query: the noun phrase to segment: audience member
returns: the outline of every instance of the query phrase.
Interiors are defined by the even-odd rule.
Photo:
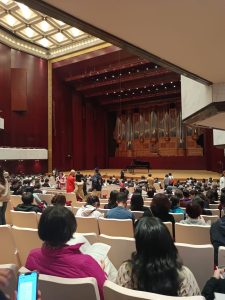
[[[74,192],[75,188],[75,174],[76,174],[75,170],[72,169],[69,174],[66,180],[66,191],[67,193],[71,193]]]
[[[131,198],[130,206],[130,210],[133,211],[144,211],[149,210],[149,208],[144,206],[144,201],[142,195],[138,193],[134,193]]]
[[[103,214],[96,209],[100,207],[100,202],[98,197],[96,196],[89,196],[86,203],[83,207],[79,208],[76,214],[76,217],[81,217],[79,216],[86,217],[93,217],[98,218],[104,216],[102,215]]]
[[[223,275],[225,271],[224,269],[219,269],[217,268],[214,272],[214,274],[206,283],[202,291],[202,295],[204,296],[206,300],[214,300],[215,298],[215,297],[214,293],[218,293],[225,294],[225,280],[223,277]],[[223,296],[222,296],[223,298],[225,297]]]
[[[148,185],[148,189],[152,189],[154,186],[154,177],[153,179],[152,174],[148,174],[147,181]]]
[[[43,187],[50,187],[49,180],[48,178],[45,178],[44,183],[42,186]]]
[[[81,278],[92,277],[96,278],[101,298],[103,300],[103,285],[106,279],[106,275],[98,263],[90,256],[81,253],[79,249],[82,244],[71,245],[65,245],[72,237],[77,227],[76,220],[72,212],[66,208],[56,205],[58,206],[49,207],[44,211],[40,219],[38,230],[39,237],[44,242],[42,248],[34,249],[29,253],[25,267],[32,271],[36,269],[39,273],[67,278]]]
[[[225,170],[224,170],[219,182],[220,188],[220,192],[221,190],[221,189],[225,188]]]
[[[199,195],[194,198],[193,197],[192,204],[196,204],[200,206],[201,208],[201,215],[212,215],[212,213],[209,209],[205,209],[205,205],[206,201],[205,203],[204,198],[201,198],[205,195],[201,194]]]
[[[219,219],[214,223],[211,226],[210,232],[210,236],[211,242],[214,248],[214,262],[217,267],[218,263],[218,250],[220,246],[225,246],[225,216],[223,216],[223,217]]]
[[[104,209],[111,209],[116,207],[117,205],[117,198],[118,192],[117,190],[113,190],[110,193],[109,199],[108,201],[108,205],[107,203],[104,207]]]
[[[95,168],[95,173],[92,178],[92,191],[96,191],[99,195],[100,193],[102,188],[103,182],[103,181],[102,177],[98,168]]]
[[[202,210],[199,204],[187,204],[186,209],[187,218],[185,220],[181,220],[180,223],[185,224],[199,225],[203,225],[203,226],[207,225],[203,218],[202,219],[201,214]]]
[[[170,234],[167,228],[159,219],[155,218],[143,217],[136,223],[135,230],[135,235],[136,251],[132,255],[131,260],[124,262],[119,269],[116,283],[124,287],[137,290],[172,296],[186,296],[199,295],[200,291],[197,283],[191,271],[187,267],[183,266],[178,256],[178,251],[174,244]]]
[[[106,216],[107,218],[120,219],[130,219],[134,220],[134,216],[132,212],[127,209],[127,197],[125,193],[119,192],[117,196],[117,207],[113,208],[108,211]]]
[[[4,175],[4,171],[2,167],[0,167],[0,225],[5,225],[6,223],[5,214],[7,206],[7,202],[9,201],[10,197],[10,190],[8,181],[5,177]]]
[[[55,195],[54,195],[51,201],[52,204],[55,205],[65,206],[66,204],[66,198],[64,194],[57,194]]]
[[[179,198],[175,196],[172,196],[170,199],[171,205],[170,212],[173,213],[180,213],[184,214],[184,211],[181,207],[180,209],[179,202]]]
[[[32,193],[28,192],[22,194],[22,204],[18,204],[17,207],[14,208],[15,211],[30,212],[42,212],[42,209],[38,206],[34,204],[33,203],[34,198]]]
[[[192,202],[192,198],[191,200],[189,190],[185,189],[184,191],[183,189],[183,196],[184,196],[180,201],[180,205],[181,207],[185,207]]]

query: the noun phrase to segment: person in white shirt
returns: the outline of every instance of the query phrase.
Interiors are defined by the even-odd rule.
[[[98,211],[97,209],[100,205],[100,202],[98,197],[96,196],[89,196],[86,203],[83,207],[79,208],[76,214],[76,217],[92,217],[96,218],[103,217],[103,214]]]
[[[222,188],[225,188],[225,171],[224,169],[223,174],[220,179],[220,192]]]

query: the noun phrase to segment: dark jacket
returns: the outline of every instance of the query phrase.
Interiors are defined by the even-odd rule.
[[[214,292],[225,294],[225,279],[217,279],[213,277],[209,279],[205,285],[202,291],[202,295],[207,299],[205,300],[214,300]]]
[[[40,208],[37,206],[32,204],[28,205],[22,204],[18,204],[20,205],[16,205],[18,206],[14,208],[15,211],[30,212],[42,212],[41,208]]]
[[[223,216],[223,217],[211,225],[210,234],[211,242],[214,248],[214,261],[215,265],[218,265],[218,250],[219,246],[225,246],[225,216]]]

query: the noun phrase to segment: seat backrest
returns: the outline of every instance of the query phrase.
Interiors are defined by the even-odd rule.
[[[2,264],[1,266],[0,264],[0,269],[9,269],[11,274],[11,277],[9,281],[9,284],[6,286],[1,287],[1,290],[6,294],[10,296],[10,299],[14,299],[14,293],[17,287],[17,279],[18,267],[14,264]]]
[[[21,195],[10,195],[10,201],[13,209],[14,208],[17,206],[17,205],[22,203],[22,199]]]
[[[74,193],[65,193],[66,201],[71,201],[71,206],[78,206],[76,205],[77,201],[76,194]]]
[[[99,230],[98,221],[96,218],[90,217],[76,217],[77,225],[77,230],[75,230],[79,233],[94,233],[99,234]]]
[[[174,218],[175,222],[181,222],[179,221],[184,220],[184,214],[182,213],[170,213]]]
[[[217,203],[215,204],[209,204],[209,209],[218,209],[219,204]]]
[[[105,217],[107,213],[109,210],[109,209],[100,208],[96,209]]]
[[[93,244],[98,242],[98,238],[99,236],[95,233],[82,233],[82,236],[86,238],[90,244]],[[75,234],[76,236],[76,233]]]
[[[41,247],[43,242],[40,239],[38,235],[38,229],[24,228],[13,226],[12,228],[12,232],[18,252],[19,257],[22,265],[25,265],[27,257],[29,253],[32,249],[39,248]]]
[[[79,279],[63,278],[54,276],[39,274],[39,288],[41,292],[41,300],[48,300],[52,299],[56,300],[60,300],[64,299],[69,300],[82,300],[86,299],[91,300],[100,300],[98,288],[97,284],[96,279],[91,277]]]
[[[220,217],[220,210],[218,209],[206,209],[204,210],[208,210],[212,212],[212,215],[218,215],[216,216]]]
[[[201,291],[204,286],[207,280],[211,277],[213,273],[214,263],[214,250],[212,245],[195,245],[180,243],[176,243],[176,246],[183,263],[186,266],[191,270],[195,277],[199,285]]]
[[[108,253],[108,256],[110,260],[116,268],[117,269],[119,268],[124,261],[131,259],[131,254],[136,250],[134,238],[118,237],[109,236],[101,234],[99,237],[99,242],[107,244],[111,246],[111,247]]]
[[[169,231],[172,237],[173,238],[174,238],[173,233],[173,226],[172,222],[162,222],[165,224]]]
[[[115,219],[99,218],[98,221],[99,226],[100,234],[104,234],[110,236],[120,236],[133,238],[134,237],[133,222],[131,219],[125,219],[123,220],[119,219]]]
[[[12,224],[15,226],[28,228],[32,228],[37,229],[37,224],[38,226],[37,220],[37,216],[35,212],[25,212],[15,211],[11,210],[10,213],[11,211]]]
[[[0,227],[0,264],[15,264],[19,266],[20,266],[20,263],[18,255],[16,248],[16,246],[12,233],[11,227],[8,225],[3,225],[1,226]]]
[[[176,223],[175,226],[175,234],[176,242],[178,243],[182,243],[193,244],[198,245],[211,244],[210,239],[210,227],[209,225],[205,226],[196,225],[182,224]]]
[[[135,220],[137,220],[141,218],[143,216],[144,212],[145,211],[132,211],[133,215],[134,213]]]
[[[225,266],[225,248],[224,246],[220,246],[218,252],[218,266]]]
[[[205,221],[206,222],[210,223],[209,224],[209,225],[214,223],[215,222],[219,219],[219,216],[215,215],[201,215]]]
[[[206,299],[202,296],[198,296],[180,297],[167,296],[163,295],[146,292],[138,291],[122,287],[108,280],[107,280],[104,285],[103,289],[104,295],[104,299],[107,300],[143,300],[141,299],[150,300],[177,300],[181,299],[185,300],[204,300]]]
[[[39,198],[43,201],[47,202],[48,205],[51,205],[51,201],[54,195],[52,194],[43,194],[39,193],[41,194],[37,194]]]
[[[39,223],[42,213],[39,213],[38,211],[37,216],[37,222]]]
[[[12,223],[10,210],[13,210],[13,207],[10,199],[7,204],[5,215],[6,220],[6,224],[7,224],[11,225]]]

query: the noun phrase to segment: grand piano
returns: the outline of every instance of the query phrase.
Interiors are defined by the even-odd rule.
[[[149,162],[140,160],[134,159],[131,164],[126,167],[127,170],[133,173],[134,173],[134,169],[147,169],[148,171],[148,173],[151,167]]]

